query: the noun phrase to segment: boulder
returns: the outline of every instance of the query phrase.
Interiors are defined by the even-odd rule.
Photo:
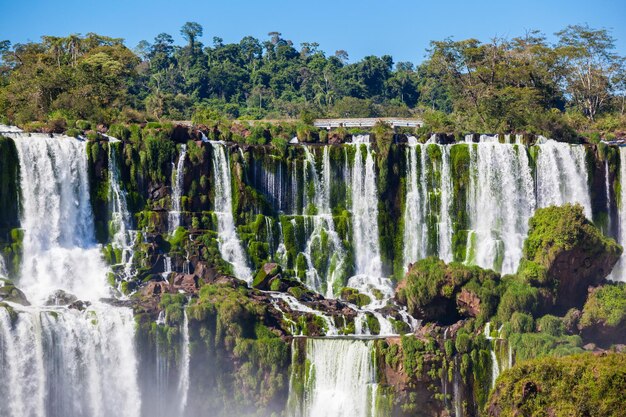
[[[475,266],[469,266],[455,262],[448,264],[441,260],[432,257],[423,259],[413,264],[396,289],[395,298],[399,304],[407,306],[409,313],[416,318],[446,325],[454,323],[463,318],[477,316],[482,313],[487,318],[496,309],[494,304],[489,308],[481,308],[482,303],[481,296],[490,299],[497,296],[496,291],[500,276],[491,270],[484,270]]]
[[[563,206],[555,206],[538,209],[529,222],[529,233],[524,245],[524,255],[517,274],[532,285],[540,288],[545,297],[542,308],[546,313],[564,314],[571,308],[581,308],[586,300],[589,286],[598,286],[611,271],[621,255],[623,249],[613,239],[606,237],[585,217],[583,206],[567,204]]]
[[[181,290],[189,294],[195,294],[199,290],[198,279],[194,274],[185,274],[179,273],[174,276],[173,283],[173,288],[176,290]]]
[[[282,269],[280,265],[276,263],[265,263],[259,270],[254,278],[252,286],[255,288],[262,290],[270,290],[271,286],[271,281],[276,278],[280,278],[280,274],[282,273]]]
[[[51,294],[45,304],[47,306],[68,306],[78,301],[78,298],[74,295],[66,292],[62,290],[58,290]]]
[[[0,279],[0,302],[4,301],[19,304],[26,306],[30,305],[24,293],[13,285],[12,281],[4,279]]]
[[[592,289],[581,313],[578,325],[583,340],[595,343],[601,347],[607,348],[616,344],[626,344],[626,284],[620,283],[615,283]]]

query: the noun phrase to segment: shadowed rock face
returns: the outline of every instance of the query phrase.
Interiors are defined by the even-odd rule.
[[[599,285],[610,272],[619,258],[621,251],[612,250],[593,256],[589,251],[582,247],[559,253],[548,269],[548,275],[559,284],[556,289],[554,308],[560,312],[566,312],[570,307],[581,307],[587,297],[588,288]]]

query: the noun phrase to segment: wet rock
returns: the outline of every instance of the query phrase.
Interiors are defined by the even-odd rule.
[[[0,279],[0,302],[4,301],[19,304],[26,306],[30,305],[24,293],[13,285],[12,281],[4,279]]]
[[[141,291],[142,295],[146,297],[159,296],[165,293],[171,293],[171,288],[168,282],[160,281],[150,281]]]
[[[214,282],[218,275],[216,270],[214,268],[210,267],[204,262],[195,262],[194,271],[194,275],[198,276],[198,279],[205,283],[209,283]]]
[[[259,270],[254,278],[252,286],[255,288],[262,290],[270,290],[270,284],[272,280],[277,278],[280,279],[280,274],[282,273],[282,269],[279,264],[275,263],[265,263]]]
[[[57,290],[49,297],[45,304],[45,305],[50,306],[67,306],[72,304],[78,301],[78,298],[72,294],[66,292],[62,290]]]
[[[199,289],[198,282],[198,278],[193,274],[175,274],[173,281],[173,288],[176,290],[181,290],[188,294],[192,294],[196,293]]]

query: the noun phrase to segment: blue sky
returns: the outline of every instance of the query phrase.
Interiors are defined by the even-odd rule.
[[[611,29],[620,55],[626,55],[626,0],[583,0],[469,1],[422,0],[408,1],[395,0],[329,1],[242,0],[202,1],[180,0],[57,0],[0,0],[0,40],[8,39],[14,43],[38,40],[44,34],[62,36],[72,33],[94,32],[115,37],[124,37],[131,48],[143,39],[150,41],[160,32],[168,32],[180,41],[179,29],[187,21],[196,21],[204,27],[203,43],[211,45],[213,36],[220,36],[227,42],[239,41],[243,36],[251,35],[265,41],[269,31],[279,31],[299,48],[301,42],[318,42],[322,50],[330,54],[339,49],[348,51],[351,62],[368,55],[392,54],[395,61],[421,62],[430,41],[451,37],[458,40],[473,37],[484,41],[494,37],[512,37],[520,35],[531,29],[538,29],[549,35],[569,24],[587,23],[591,26]]]

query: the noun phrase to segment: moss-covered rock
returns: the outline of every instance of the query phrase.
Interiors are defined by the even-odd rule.
[[[538,416],[599,417],[623,415],[626,408],[626,354],[609,354],[597,356],[588,353],[560,358],[550,357],[524,362],[502,373],[495,389],[491,394],[484,414],[491,417]]]
[[[280,279],[280,275],[282,271],[281,266],[276,263],[265,263],[259,270],[254,278],[252,286],[255,288],[263,290],[269,290],[271,287],[271,282],[276,279]]]
[[[344,287],[341,291],[340,296],[341,299],[356,305],[360,307],[366,306],[372,302],[371,298],[367,295],[361,293],[356,289],[348,287]]]
[[[542,288],[545,297],[543,308],[546,312],[554,311],[563,314],[572,307],[581,308],[586,298],[588,287],[598,285],[610,272],[622,253],[622,248],[612,239],[605,237],[585,216],[582,206],[567,204],[559,207],[554,206],[538,209],[529,222],[530,227],[528,237],[524,244],[524,260],[520,263],[519,276],[534,286]]]
[[[495,311],[499,294],[498,282],[500,277],[495,272],[475,266],[469,266],[455,262],[448,264],[441,260],[431,257],[419,261],[412,265],[405,277],[396,290],[396,299],[399,303],[408,307],[409,312],[415,317],[444,324],[451,324],[463,317],[478,316],[488,319]]]
[[[608,347],[614,344],[626,344],[626,284],[620,283],[618,284],[610,284],[596,288],[590,292],[582,312],[579,323],[579,328],[584,339],[602,346]]]

